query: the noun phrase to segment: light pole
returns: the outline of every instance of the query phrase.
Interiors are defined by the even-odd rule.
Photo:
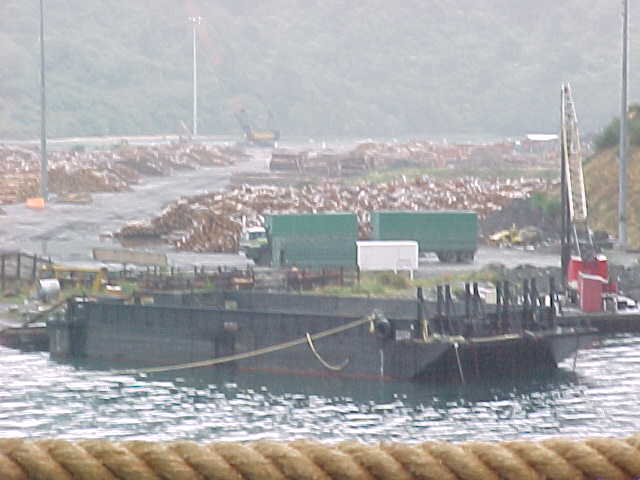
[[[193,124],[192,122],[193,130],[193,134],[194,138],[198,133],[197,128],[197,27],[202,21],[202,16],[196,16],[194,17],[189,17],[189,19],[192,23],[193,33]]]
[[[40,194],[45,202],[48,198],[48,169],[47,154],[46,131],[46,99],[45,76],[45,62],[44,39],[44,15],[43,0],[40,0],[40,44],[41,92],[41,134],[40,138],[41,148],[41,164],[40,187]]]
[[[626,220],[626,153],[628,144],[627,125],[627,103],[628,87],[627,83],[628,67],[628,50],[629,42],[628,38],[629,20],[629,7],[628,0],[623,0],[622,52],[621,104],[619,146],[619,191],[618,214],[618,235],[619,247],[624,249],[627,243]]]

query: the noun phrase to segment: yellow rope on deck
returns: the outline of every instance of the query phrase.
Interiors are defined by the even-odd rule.
[[[156,373],[219,365],[235,361],[247,359],[272,353],[290,348],[306,343],[312,346],[312,341],[334,335],[367,323],[371,323],[375,317],[372,315],[354,321],[313,334],[306,333],[306,336],[278,344],[265,347],[251,351],[224,356],[205,360],[166,366],[121,370],[111,372],[114,374],[126,374],[133,375],[143,373]]]
[[[572,480],[589,479],[626,480],[640,477],[640,433],[627,438],[593,438],[581,440],[558,438],[535,442],[513,441],[494,443],[477,442],[451,443],[430,441],[413,444],[386,443],[364,444],[356,441],[328,444],[313,440],[298,440],[290,442],[264,441],[245,443],[220,442],[200,444],[188,441],[162,442],[129,441],[117,442],[90,440],[73,442],[53,439],[0,439],[0,480],[236,480],[249,479],[312,480],[349,479],[492,480],[509,479],[528,480]]]

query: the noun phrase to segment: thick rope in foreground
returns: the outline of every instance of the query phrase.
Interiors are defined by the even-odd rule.
[[[0,480],[217,480],[270,479],[328,480],[332,479],[455,480],[499,480],[503,479],[534,480],[568,480],[591,479],[622,480],[640,478],[640,433],[624,439],[595,438],[578,441],[559,438],[536,442],[514,441],[497,443],[471,442],[454,444],[442,442],[428,442],[413,444],[385,443],[374,445],[350,441],[334,444],[327,444],[312,440],[298,440],[290,442],[262,441],[247,443],[224,442],[203,444],[181,441],[163,443],[137,441],[113,442],[94,440],[72,442],[52,439],[0,439]]]

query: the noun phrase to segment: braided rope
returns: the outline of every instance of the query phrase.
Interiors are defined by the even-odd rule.
[[[640,433],[623,439],[593,438],[580,441],[557,438],[536,442],[514,441],[497,443],[473,442],[453,444],[444,442],[363,444],[356,441],[347,441],[331,445],[308,439],[289,442],[261,441],[246,443],[223,442],[202,444],[189,441],[161,442],[132,441],[116,442],[93,440],[72,442],[53,439],[0,439],[0,480],[298,480],[378,480],[382,479],[405,480],[510,480],[569,480],[592,479],[623,480],[640,478]]]

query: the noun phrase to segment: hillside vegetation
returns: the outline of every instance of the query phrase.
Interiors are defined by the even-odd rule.
[[[267,111],[272,111],[275,125],[287,136],[399,136],[413,134],[519,134],[533,131],[556,132],[558,124],[559,89],[563,80],[572,82],[583,132],[595,130],[617,111],[619,92],[620,3],[607,0],[583,0],[516,2],[509,0],[404,0],[400,2],[327,0],[323,1],[265,0],[134,0],[46,0],[46,45],[50,136],[148,134],[180,132],[181,122],[191,126],[192,44],[190,14],[205,17],[199,31],[199,132],[203,134],[241,133],[232,112],[245,107],[257,126],[266,126]],[[39,133],[39,1],[2,0],[0,10],[0,139],[37,137]],[[633,71],[629,82],[632,99],[640,84]],[[632,52],[640,51],[640,37],[632,36]]]
[[[617,156],[618,151],[615,147],[604,150],[593,157],[585,164],[584,171],[588,202],[590,227],[594,230],[604,230],[616,236],[618,232],[618,182],[619,168]],[[630,247],[636,249],[640,249],[640,147],[632,147],[629,153],[627,161],[627,194],[626,205],[628,242]]]
[[[594,137],[594,144],[596,151],[600,152],[612,147],[619,146],[620,134],[620,117],[616,117],[605,127]],[[640,105],[636,104],[628,106],[627,124],[628,140],[630,145],[640,145]]]

